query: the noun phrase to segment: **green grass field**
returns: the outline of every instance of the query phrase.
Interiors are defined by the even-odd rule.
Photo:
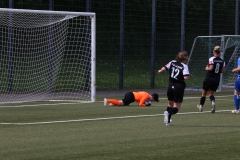
[[[181,109],[178,114],[172,116],[173,121],[171,126],[166,127],[163,121],[163,114],[167,105],[167,100],[165,95],[160,95],[160,103],[152,103],[151,107],[144,108],[138,107],[136,102],[129,106],[121,107],[103,106],[102,98],[98,98],[96,103],[84,103],[84,104],[44,102],[15,104],[2,104],[0,107],[0,135],[1,139],[0,148],[0,157],[4,160],[68,160],[76,159],[87,160],[106,160],[110,159],[129,160],[156,160],[214,160],[238,160],[240,155],[239,151],[240,115],[232,114],[231,111],[234,107],[232,92],[219,93],[215,93],[217,110],[215,114],[210,113],[211,108],[209,99],[207,98],[203,112],[199,113],[195,105],[199,103],[200,92],[185,94],[185,98]]]

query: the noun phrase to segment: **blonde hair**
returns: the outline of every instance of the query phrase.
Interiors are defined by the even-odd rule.
[[[186,62],[188,59],[188,53],[185,51],[180,51],[182,52],[178,52],[177,59],[177,60],[181,62],[186,63]]]
[[[220,46],[215,46],[213,50],[218,54],[219,54],[221,49]]]

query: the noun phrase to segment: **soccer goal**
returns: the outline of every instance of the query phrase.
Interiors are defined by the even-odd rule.
[[[189,59],[188,63],[190,71],[191,77],[188,83],[188,87],[191,89],[201,90],[202,88],[202,84],[206,74],[205,68],[208,63],[208,59],[212,56],[213,56],[212,52],[215,45],[221,46],[221,52],[220,57],[224,59],[226,63],[226,73],[221,75],[221,78],[219,86],[218,91],[222,91],[223,87],[229,88],[233,88],[234,87],[234,83],[237,75],[236,73],[232,73],[232,69],[236,67],[237,65],[237,59],[240,55],[240,36],[236,35],[223,35],[219,36],[200,36],[196,37],[193,43],[191,51],[189,55]]]
[[[96,60],[95,56],[96,40],[96,18],[95,13],[81,12],[71,12],[51,11],[35,10],[13,9],[8,9],[0,8],[0,75],[0,103],[38,101],[53,100],[95,102],[95,76]]]

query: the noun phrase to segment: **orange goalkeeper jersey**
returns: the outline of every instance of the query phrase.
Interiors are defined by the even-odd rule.
[[[149,93],[142,91],[138,91],[140,92],[133,92],[135,100],[135,101],[139,102],[138,106],[145,107],[146,106],[145,103],[146,100],[149,100],[151,95]]]

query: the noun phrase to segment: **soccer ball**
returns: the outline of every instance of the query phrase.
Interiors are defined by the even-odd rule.
[[[145,105],[147,106],[151,106],[151,101],[147,100],[146,102],[145,100]]]

